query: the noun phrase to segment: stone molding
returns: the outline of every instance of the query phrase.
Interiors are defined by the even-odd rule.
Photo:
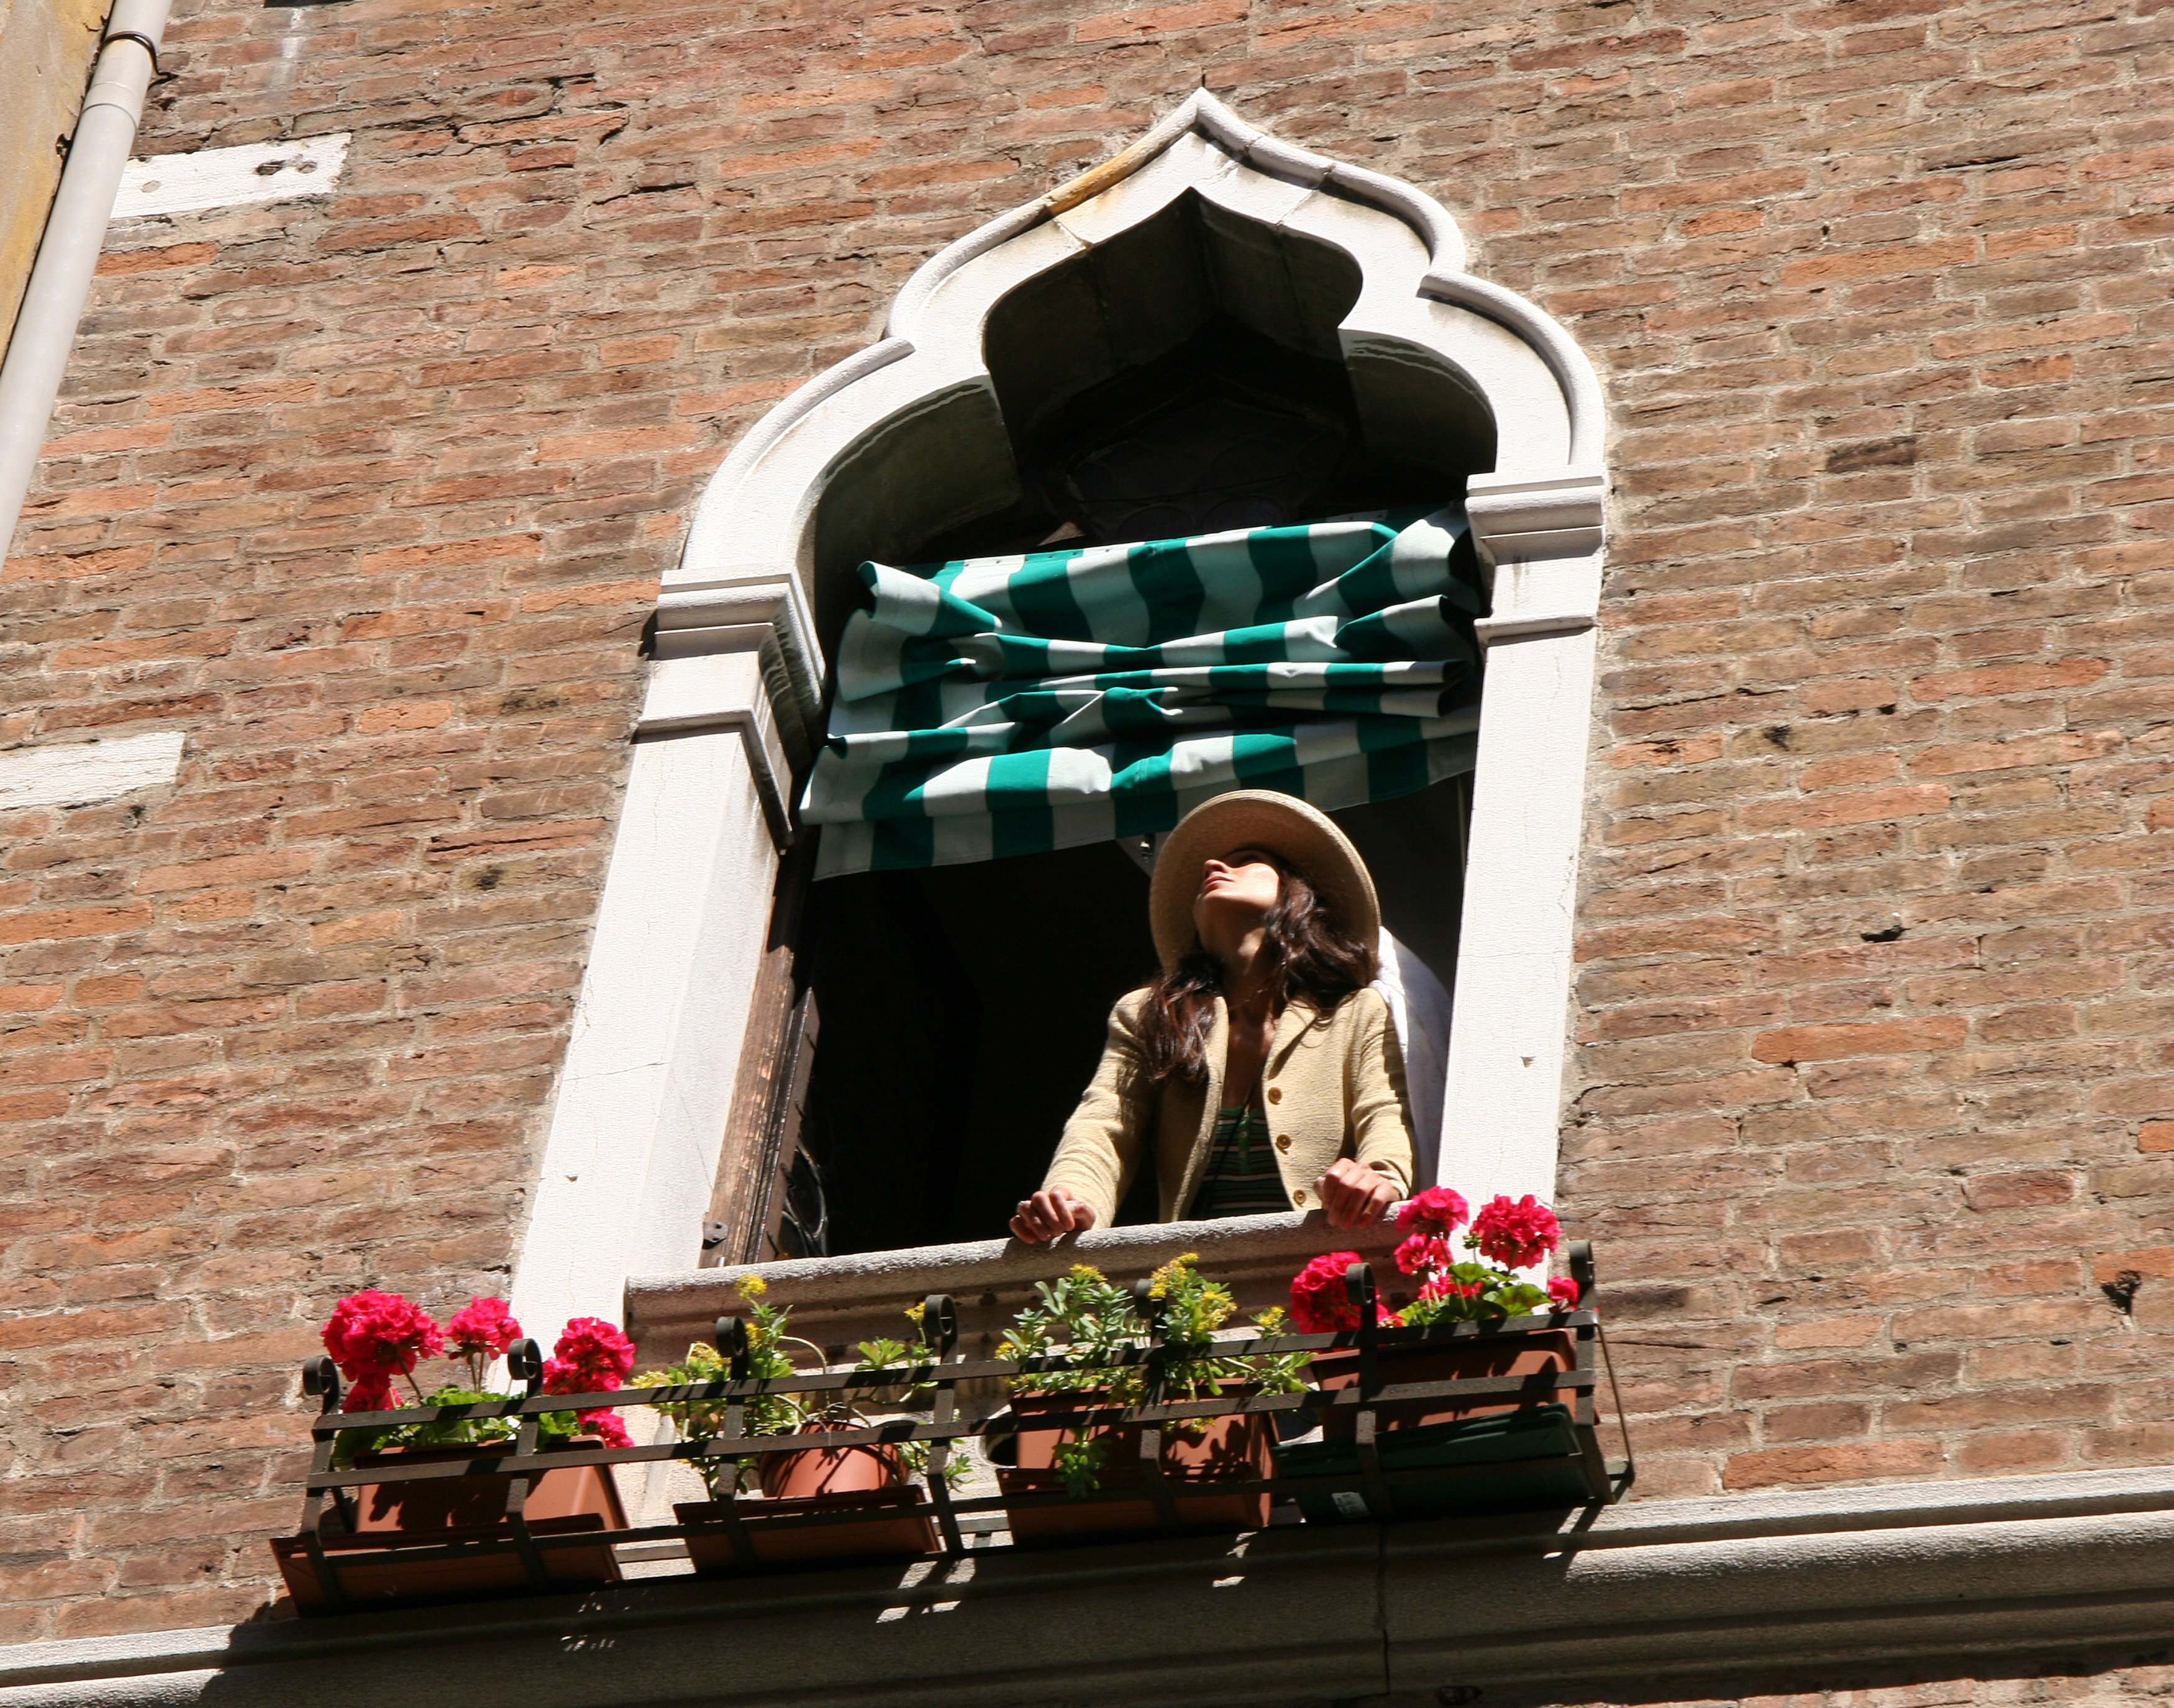
[[[654,621],[652,666],[635,733],[642,737],[730,727],[740,732],[773,839],[781,849],[791,841],[793,776],[808,760],[820,736],[821,671],[813,621],[798,580],[787,570],[713,578],[704,583],[676,586],[660,596]]]
[[[1474,476],[1468,484],[1466,508],[1477,550],[1490,577],[1491,613],[1474,625],[1483,644],[1539,635],[1571,633],[1593,628],[1598,621],[1606,476],[1596,468],[1536,479],[1494,475]]]
[[[352,133],[341,132],[290,141],[247,144],[149,156],[128,162],[116,191],[111,217],[117,221],[335,195],[338,188]]]
[[[776,404],[740,439],[704,491],[679,568],[664,578],[668,591],[738,565],[787,563],[809,572],[813,511],[827,480],[863,435],[922,399],[989,383],[980,351],[982,327],[996,300],[1022,280],[1151,216],[1178,195],[1193,192],[1245,216],[1298,230],[1344,249],[1361,264],[1369,286],[1343,325],[1347,338],[1403,343],[1447,356],[1487,398],[1502,436],[1501,472],[1527,478],[1564,467],[1598,467],[1605,427],[1603,399],[1594,371],[1566,330],[1530,301],[1465,271],[1467,247],[1454,219],[1439,203],[1410,185],[1307,151],[1252,127],[1205,90],[1197,91],[1118,155],[959,238],[918,268],[893,300],[881,340],[819,375]]]
[[[104,802],[140,789],[170,786],[177,779],[187,740],[185,731],[157,730],[92,740],[53,743],[0,752],[0,813],[43,806],[73,808]]]
[[[0,1648],[0,1708],[281,1708],[298,1700],[456,1700],[474,1708],[636,1708],[816,1703],[852,1708],[1013,1708],[1057,1701],[1095,1708],[1203,1708],[1367,1698],[1430,1708],[1443,1686],[1620,1689],[1627,1678],[1654,1697],[1733,1675],[1782,1686],[1809,1672],[1904,1665],[1939,1676],[1966,1676],[1980,1659],[2137,1641],[2161,1646],[2174,1608],[2174,1466],[1925,1484],[1774,1492],[1617,1505],[1590,1523],[1532,1517],[1266,1532],[1059,1550],[973,1553],[946,1565],[778,1575],[724,1583],[653,1578],[590,1594]]]

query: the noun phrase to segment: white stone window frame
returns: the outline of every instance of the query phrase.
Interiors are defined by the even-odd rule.
[[[618,1318],[627,1279],[692,1271],[727,1120],[781,846],[787,838],[793,765],[819,734],[822,662],[809,611],[816,508],[835,471],[886,423],[965,387],[989,388],[982,332],[993,305],[1019,283],[1148,219],[1189,192],[1247,219],[1331,244],[1358,264],[1363,285],[1338,332],[1347,348],[1405,345],[1461,370],[1486,400],[1499,435],[1495,472],[1471,478],[1466,505],[1491,588],[1491,613],[1477,625],[1487,652],[1448,1065],[1442,1176],[1476,1202],[1495,1192],[1553,1197],[1569,1015],[1574,905],[1596,656],[1604,490],[1603,400],[1593,371],[1566,330],[1526,300],[1466,272],[1463,238],[1445,208],[1410,186],[1297,149],[1256,130],[1201,90],[1120,155],[959,240],[918,268],[894,302],[884,338],[789,395],[750,429],[706,487],[679,566],[663,579],[652,664],[628,785],[513,1284],[516,1311],[543,1326],[579,1314]]]

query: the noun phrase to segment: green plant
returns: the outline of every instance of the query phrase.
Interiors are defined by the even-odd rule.
[[[1119,1368],[1120,1361],[1144,1338],[1145,1325],[1134,1311],[1131,1295],[1090,1266],[1076,1263],[1064,1277],[1036,1284],[1037,1303],[1018,1313],[997,1350],[998,1358],[1019,1362],[1061,1357],[1071,1368],[1027,1372],[1006,1379],[1012,1392],[1040,1394],[1084,1390],[1136,1391],[1141,1380],[1138,1367]]]
[[[788,1344],[807,1348],[823,1368],[822,1349],[788,1333],[790,1310],[762,1302],[767,1286],[760,1276],[743,1275],[734,1285],[748,1307],[747,1374],[755,1380],[781,1380],[800,1374],[785,1349]],[[787,1435],[813,1426],[833,1429],[866,1427],[868,1421],[846,1400],[823,1403],[813,1396],[766,1392],[744,1400],[740,1433],[748,1436]],[[732,1380],[730,1362],[708,1343],[694,1343],[677,1364],[633,1376],[630,1386],[646,1388],[720,1384]],[[709,1397],[652,1403],[656,1410],[672,1419],[684,1439],[724,1435],[728,1427],[727,1399]],[[926,1344],[884,1340],[863,1343],[857,1370],[888,1370],[911,1363],[933,1362],[934,1355]],[[697,1465],[712,1499],[726,1499],[744,1489],[757,1468],[751,1462],[705,1459]],[[890,1444],[908,1473],[927,1477],[930,1455],[928,1442],[909,1440]],[[945,1465],[946,1479],[955,1482],[971,1468],[961,1461]],[[921,1307],[907,1312],[918,1328]]]
[[[916,1304],[903,1313],[913,1327],[911,1342],[885,1337],[858,1343],[859,1357],[853,1367],[855,1372],[893,1372],[904,1370],[917,1375],[938,1361],[938,1350],[929,1340],[925,1317],[925,1304]],[[908,1439],[890,1444],[909,1473],[927,1479],[929,1475],[933,1443]],[[854,1390],[873,1399],[900,1398],[915,1385],[911,1379],[906,1383],[884,1382]],[[971,1465],[963,1457],[949,1456],[940,1473],[949,1485],[956,1486],[971,1474]]]
[[[781,1380],[800,1373],[784,1349],[788,1343],[807,1347],[822,1364],[822,1349],[787,1333],[790,1310],[763,1303],[766,1284],[760,1276],[742,1275],[734,1285],[748,1308],[746,1374],[755,1380]],[[751,1437],[796,1433],[819,1415],[820,1408],[792,1393],[761,1393],[744,1399],[739,1433]],[[682,1359],[669,1366],[634,1374],[629,1386],[642,1388],[721,1384],[733,1379],[730,1363],[712,1345],[692,1342]],[[656,1410],[673,1421],[684,1440],[723,1435],[727,1430],[729,1402],[722,1397],[651,1402]],[[748,1462],[704,1459],[696,1464],[712,1499],[727,1498],[742,1489],[753,1466]]]
[[[1069,1368],[1024,1371],[1006,1380],[1013,1393],[1022,1395],[1092,1393],[1106,1404],[1128,1408],[1217,1398],[1232,1386],[1281,1393],[1303,1391],[1306,1356],[1219,1353],[1217,1336],[1236,1312],[1229,1288],[1199,1273],[1198,1254],[1186,1253],[1160,1267],[1149,1278],[1145,1304],[1159,1320],[1163,1355],[1151,1361],[1140,1356],[1155,1325],[1142,1314],[1132,1289],[1114,1284],[1092,1266],[1075,1265],[1066,1276],[1036,1285],[1036,1302],[1018,1314],[998,1349],[998,1357],[1016,1361],[1061,1358]],[[1078,1436],[1054,1450],[1053,1460],[1068,1492],[1081,1496],[1097,1489],[1107,1448],[1099,1434]],[[1263,1312],[1255,1328],[1266,1337],[1284,1332],[1282,1311]],[[1170,1426],[1198,1440],[1212,1427],[1210,1419],[1180,1419]]]

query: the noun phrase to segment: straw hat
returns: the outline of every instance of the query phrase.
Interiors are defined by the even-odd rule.
[[[1150,888],[1150,923],[1157,951],[1166,970],[1193,949],[1198,941],[1192,915],[1204,861],[1248,846],[1276,854],[1304,875],[1338,924],[1358,941],[1371,944],[1380,933],[1381,918],[1376,892],[1359,851],[1338,828],[1319,810],[1290,795],[1267,790],[1244,790],[1218,796],[1191,811],[1169,835],[1156,856]]]

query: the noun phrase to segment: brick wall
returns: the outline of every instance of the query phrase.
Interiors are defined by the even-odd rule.
[[[293,1369],[332,1298],[378,1282],[443,1306],[504,1275],[609,840],[646,602],[704,475],[769,403],[873,336],[890,293],[941,243],[1110,152],[1198,79],[1283,135],[1427,186],[1467,222],[1484,272],[1564,317],[1611,377],[1620,478],[1569,1206],[1603,1246],[1648,1486],[1661,1491],[2168,1458],[2149,1355],[2173,1284],[2174,1084],[2158,1040],[2174,908],[2162,876],[2173,580],[2161,549],[2166,316],[2149,274],[2168,228],[2165,25],[2151,4],[1516,5],[1219,0],[1122,12],[1099,0],[852,6],[360,0],[295,8],[183,2],[146,144],[160,152],[351,129],[350,170],[333,198],[116,230],[38,495],[5,569],[0,743],[181,727],[190,743],[178,787],[124,803],[1,819],[1,1350],[11,1393],[0,1495],[0,1641],[246,1618],[267,1594],[260,1538],[293,1522]],[[2147,1277],[2126,1319],[2096,1289],[2098,1266]]]
[[[1928,14],[1885,5],[1814,10],[1716,28],[1742,43],[1733,77],[1712,65],[1648,116],[1636,75],[1609,85],[1634,165],[1616,150],[1579,166],[1489,255],[1530,260],[1532,284],[1612,370],[1622,532],[1610,560],[1608,650],[1579,986],[1583,1051],[1563,1193],[1605,1249],[1636,1394],[1644,1488],[1667,1493],[2133,1463],[2174,1457],[2162,1366],[2174,1316],[2174,554],[2167,547],[2171,319],[2150,277],[2166,263],[2169,144],[2163,21],[2108,8]],[[2127,1315],[2101,1287],[2141,1277]]]

